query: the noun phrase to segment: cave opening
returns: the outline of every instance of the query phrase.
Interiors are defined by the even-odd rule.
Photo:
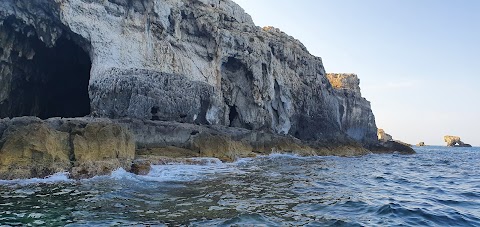
[[[55,43],[54,47],[49,47],[35,35],[26,36],[24,31],[19,31],[14,25],[10,24],[6,20],[2,32],[10,32],[9,37],[13,37],[17,46],[12,49],[10,54],[11,58],[10,66],[12,67],[10,91],[7,99],[0,103],[0,117],[36,116],[42,119],[57,117],[81,117],[89,115],[91,111],[88,90],[90,77],[91,65],[90,55],[69,36],[63,34]],[[33,53],[33,57],[26,57],[19,54],[17,49],[29,49]]]
[[[238,122],[238,113],[235,106],[229,106],[229,122],[230,122],[229,126],[231,127],[235,127],[237,122],[236,123],[236,119]]]

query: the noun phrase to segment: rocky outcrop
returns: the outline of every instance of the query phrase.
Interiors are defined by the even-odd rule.
[[[404,143],[400,141],[396,141],[390,140],[392,141],[384,141],[374,145],[370,146],[369,149],[374,153],[387,153],[398,152],[398,153],[407,155],[414,154],[416,153],[414,149],[408,144]]]
[[[0,174],[6,174],[18,167],[19,173],[0,176],[4,178],[38,176],[43,176],[54,171],[68,171],[78,178],[107,173],[118,167],[131,168],[135,143],[138,160],[160,161],[164,158],[195,157],[214,157],[224,160],[229,160],[274,152],[293,152],[304,155],[334,155],[349,156],[369,153],[364,147],[378,149],[383,146],[377,142],[375,121],[369,102],[361,96],[358,76],[351,74],[326,74],[321,58],[311,55],[299,41],[272,27],[260,28],[254,25],[250,16],[231,0],[152,0],[132,1],[114,0],[102,1],[80,0],[3,0],[0,10],[0,117],[36,116],[46,120],[27,118],[0,121],[1,150],[0,159]],[[143,174],[148,171],[144,161],[133,163],[134,171]],[[38,129],[42,134],[32,134],[28,131]],[[34,162],[40,164],[36,170],[31,166]],[[40,141],[26,141],[29,136]]]
[[[398,152],[402,154],[415,154],[416,152],[412,149],[412,145],[398,140],[394,140],[392,136],[391,135],[386,133],[384,129],[378,129],[377,133],[378,139],[378,143],[372,145],[368,147],[372,152],[377,153],[389,153],[393,151]]]
[[[129,129],[133,134],[135,138],[137,147],[137,158],[140,159],[150,160],[154,157],[184,158],[195,157],[214,157],[226,161],[231,161],[240,158],[257,156],[258,154],[267,155],[273,152],[290,153],[302,155],[327,155],[350,156],[367,154],[369,151],[360,144],[353,141],[348,142],[344,141],[302,141],[292,136],[224,126],[210,126],[194,125],[186,123],[155,121],[147,121],[135,119],[120,119],[115,121]]]
[[[393,137],[389,134],[388,134],[382,129],[378,129],[377,136],[378,134],[378,140],[382,142],[386,142],[394,140],[393,139]]]
[[[360,89],[360,80],[356,74],[348,74],[328,73],[327,78],[335,90],[335,93],[339,101],[339,114],[342,130],[347,133],[350,137],[363,144],[369,145],[377,143],[377,129],[373,112],[369,101],[362,97]]]
[[[421,147],[425,146],[427,145],[423,142],[418,143],[416,146]]]
[[[0,9],[0,35],[9,39],[2,39],[1,63],[1,76],[0,117],[35,115],[44,118],[62,116],[67,118],[87,115],[120,119],[127,117],[145,120],[173,121],[206,125],[220,125],[267,131],[292,136],[304,140],[351,141],[352,138],[365,144],[374,142],[375,123],[368,101],[361,98],[356,77],[345,77],[353,84],[336,91],[327,78],[321,58],[310,55],[306,49],[299,41],[272,27],[260,28],[255,26],[250,17],[240,7],[230,0],[174,0],[110,1],[72,0],[59,1],[51,0],[4,0]],[[69,108],[54,109],[61,104],[77,103],[83,104]],[[69,59],[69,52],[77,53],[78,59]],[[66,66],[59,71],[52,70],[60,65]],[[59,87],[65,87],[63,91],[55,91]],[[59,64],[52,64],[56,61],[66,61]],[[91,97],[85,104],[85,97]]]
[[[80,119],[50,119],[45,121],[32,117],[8,119],[0,120],[0,168],[0,179],[43,177],[59,172],[70,172],[72,178],[82,178],[111,173],[111,171],[121,167],[129,169],[135,154],[135,144],[132,134],[120,125],[105,119],[100,120]]]
[[[35,177],[43,177],[55,173],[68,171],[71,167],[69,136],[68,133],[57,131],[52,129],[45,124],[34,120],[29,122],[24,119],[18,119],[9,123],[0,134],[2,134],[0,142],[0,179],[28,178]]]
[[[457,136],[448,136],[448,135],[444,137],[444,141],[446,142],[448,147],[473,147],[469,144],[467,144],[461,141],[461,138]]]
[[[33,117],[17,118],[0,120],[0,179],[44,177],[57,172],[69,172],[73,178],[86,178],[94,176],[107,174],[118,168],[124,168],[138,174],[148,174],[150,164],[164,164],[176,160],[183,160],[196,157],[213,157],[225,161],[230,161],[246,157],[254,157],[259,154],[266,155],[273,153],[292,153],[302,155],[327,155],[350,156],[363,155],[370,152],[358,143],[312,141],[308,142],[302,141],[292,136],[223,126],[206,126],[175,122],[147,121],[136,119],[119,119],[115,120],[91,118],[82,118],[64,119],[56,118],[43,120]]]

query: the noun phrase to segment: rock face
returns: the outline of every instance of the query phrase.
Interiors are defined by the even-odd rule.
[[[446,142],[448,147],[473,147],[469,144],[467,144],[461,141],[461,138],[457,136],[448,136],[448,135],[444,137],[444,141]]]
[[[147,121],[136,119],[119,119],[115,120],[92,118],[81,118],[65,119],[55,118],[44,120],[34,117],[17,118],[0,120],[0,179],[9,179],[43,177],[59,172],[69,172],[73,178],[86,178],[98,175],[105,175],[118,168],[123,168],[142,175],[148,174],[151,164],[164,164],[165,160],[198,157],[213,157],[225,161],[232,161],[239,158],[253,157],[258,154],[267,155],[274,152],[291,153],[302,155],[327,155],[350,156],[363,155],[370,152],[358,143],[354,142],[349,143],[332,141],[327,143],[316,141],[305,142],[291,136],[223,126],[206,126],[175,122]]]
[[[329,142],[315,141],[306,142],[298,139],[292,136],[223,126],[205,126],[174,122],[150,121],[146,121],[135,119],[120,119],[115,121],[130,130],[134,136],[137,148],[137,159],[152,160],[152,156],[157,157],[159,156],[172,158],[199,157],[213,157],[218,158],[224,161],[231,161],[239,158],[252,157],[258,154],[268,155],[274,152],[280,152],[293,153],[301,155],[328,155],[351,156],[367,154],[369,151],[361,146],[360,144],[353,141],[349,143],[334,141]]]
[[[378,134],[378,140],[382,142],[392,141],[393,139],[393,137],[385,132],[383,129],[378,129],[377,136]]]
[[[43,177],[59,172],[70,172],[72,177],[77,178],[91,177],[97,175],[107,174],[116,169],[122,167],[128,170],[135,155],[135,142],[131,133],[123,127],[108,120],[70,119],[51,119],[45,121],[32,117],[0,120],[0,179]]]
[[[375,143],[375,121],[368,102],[361,97],[357,77],[353,75],[330,75],[331,83],[327,78],[321,58],[310,55],[304,46],[297,40],[272,27],[260,28],[255,26],[250,16],[231,0],[158,0],[127,1],[115,0],[102,1],[80,0],[3,0],[0,10],[0,117],[34,115],[42,118],[57,117],[76,117],[90,115],[100,117],[171,121],[209,125],[219,125],[266,131],[293,136],[303,140],[339,141],[348,144],[353,139],[365,144]],[[73,103],[79,103],[68,108],[55,108]]]
[[[1,147],[0,152],[0,179],[26,178],[37,177],[43,177],[58,172],[67,172],[71,166],[70,159],[69,133],[57,131],[50,128],[44,123],[38,122],[30,123],[19,119],[10,123],[2,132],[2,136],[0,142]]]
[[[377,129],[374,115],[371,108],[370,102],[363,98],[360,91],[360,80],[356,74],[344,74],[328,73],[327,77],[331,84],[335,90],[335,93],[339,101],[339,116],[341,120],[341,124],[342,130],[346,132],[353,139],[367,145],[374,144],[377,140]]]

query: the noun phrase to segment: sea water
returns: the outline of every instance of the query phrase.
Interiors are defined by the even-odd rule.
[[[215,159],[209,159],[202,165],[190,165],[179,163],[153,167],[148,176],[137,176],[120,169],[110,175],[77,181],[68,179],[68,173],[60,173],[45,179],[0,181],[0,225],[39,225],[96,226],[131,225],[170,226],[174,225],[197,226],[416,226],[480,226],[480,148],[458,148],[426,147],[416,149],[418,154],[405,156],[397,154],[369,155],[351,158],[333,157],[302,157],[280,154],[241,160],[234,163],[222,163]]]

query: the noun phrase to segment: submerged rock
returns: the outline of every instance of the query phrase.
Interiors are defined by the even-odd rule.
[[[461,141],[461,138],[457,136],[448,136],[448,135],[444,137],[444,141],[446,142],[448,147],[473,147],[469,144],[467,144]]]
[[[145,160],[141,161],[138,161],[132,164],[130,172],[135,174],[138,175],[146,175],[150,172],[151,168],[151,164],[149,161]]]

